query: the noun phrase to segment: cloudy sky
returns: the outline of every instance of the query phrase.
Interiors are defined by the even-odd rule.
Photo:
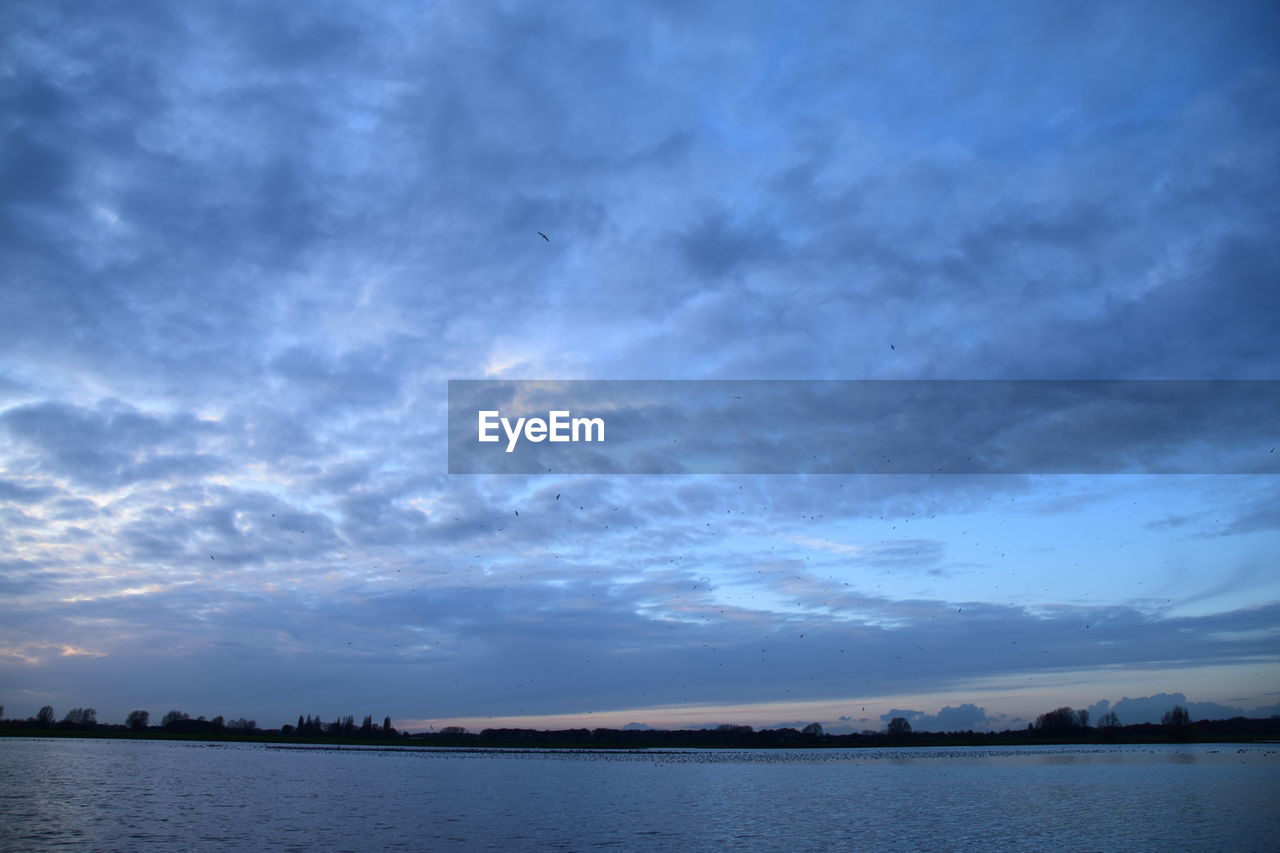
[[[445,384],[451,379],[1280,379],[1280,145],[1280,12],[1269,2],[951,3],[58,3],[6,2],[0,24],[0,693],[7,717],[90,705],[111,722],[135,708],[289,722],[301,714],[391,716],[403,726],[792,724],[819,720],[832,730],[878,728],[899,713],[926,727],[1005,728],[1061,704],[1117,711],[1124,723],[1155,717],[1180,700],[1198,715],[1280,711],[1280,475],[1109,474],[763,476],[449,475]],[[1262,459],[1280,440],[1264,433],[1230,449]]]

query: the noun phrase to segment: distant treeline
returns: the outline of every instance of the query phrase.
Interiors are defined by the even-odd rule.
[[[841,747],[891,745],[985,745],[1056,742],[1230,741],[1280,738],[1280,717],[1191,721],[1186,709],[1177,705],[1163,716],[1162,722],[1121,725],[1114,713],[1103,714],[1096,726],[1090,726],[1088,712],[1064,707],[1043,714],[1025,728],[993,732],[961,731],[937,732],[915,731],[905,717],[892,718],[885,730],[843,734],[827,734],[818,722],[801,728],[765,728],[728,724],[709,729],[683,730],[641,729],[587,729],[543,730],[512,728],[488,728],[476,733],[456,726],[420,733],[398,732],[385,716],[380,726],[368,715],[358,725],[352,715],[325,722],[317,715],[300,715],[296,724],[286,724],[277,729],[259,729],[254,720],[195,717],[176,710],[166,713],[158,725],[151,725],[148,711],[131,711],[124,724],[99,724],[93,708],[75,708],[59,720],[48,705],[26,720],[6,720],[0,705],[0,728],[8,734],[74,732],[92,732],[101,735],[251,737],[258,739],[338,740],[347,741],[395,739],[425,745],[523,746],[619,748],[721,747],[756,748],[783,747]]]
[[[35,716],[24,720],[3,719],[4,706],[0,705],[0,728],[21,730],[156,733],[199,735],[240,735],[269,734],[306,737],[377,738],[396,737],[399,733],[392,727],[390,716],[384,717],[382,725],[375,725],[372,716],[365,716],[361,724],[357,725],[353,716],[341,717],[326,723],[317,715],[299,715],[297,725],[287,724],[278,729],[260,729],[254,720],[239,718],[228,721],[221,715],[208,719],[204,716],[192,717],[181,710],[171,710],[162,717],[158,725],[152,725],[149,711],[137,710],[128,713],[124,724],[99,723],[94,708],[74,708],[59,721],[51,705],[42,707]]]
[[[1227,720],[1188,722],[1174,720],[1159,724],[1054,727],[1032,724],[1027,728],[993,732],[958,731],[944,732],[913,731],[905,718],[895,718],[885,730],[843,734],[827,734],[817,722],[801,729],[783,728],[756,730],[746,725],[726,725],[704,730],[609,729],[602,728],[549,731],[526,729],[485,729],[475,734],[457,730],[411,735],[414,742],[456,745],[591,746],[605,748],[714,747],[758,748],[781,747],[851,747],[897,745],[987,745],[1054,742],[1088,742],[1222,741],[1280,738],[1280,717],[1257,719],[1239,717]]]

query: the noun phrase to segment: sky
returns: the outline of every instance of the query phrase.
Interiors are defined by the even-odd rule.
[[[400,727],[805,725],[860,732],[906,715],[917,728],[1006,729],[1064,704],[1141,723],[1183,703],[1198,717],[1280,713],[1280,477],[1272,466],[1250,474],[757,475],[449,474],[446,382],[453,379],[908,380],[1280,380],[1280,9],[1268,2],[688,3],[17,3],[0,10],[0,697],[9,718],[91,705],[109,723],[138,708],[288,724],[301,714],[390,716]],[[1269,455],[1280,436],[1257,423],[1248,440],[1205,434],[1246,457]]]

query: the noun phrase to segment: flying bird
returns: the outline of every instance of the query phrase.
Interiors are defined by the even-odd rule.
[[[549,237],[543,233],[539,231],[535,232],[546,241],[549,242]]]

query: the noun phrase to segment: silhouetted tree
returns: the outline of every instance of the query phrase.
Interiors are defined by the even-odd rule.
[[[34,719],[38,727],[43,728],[48,728],[52,727],[55,721],[55,714],[52,706],[45,705],[41,708]]]
[[[242,734],[248,734],[257,730],[256,721],[243,718],[240,718],[226,723],[225,725],[227,730],[233,733]]]
[[[366,715],[363,719],[360,729],[360,735],[364,737],[370,737],[373,733],[373,719],[371,715]]]
[[[61,725],[70,728],[80,727],[91,728],[96,725],[96,710],[92,708],[74,708],[65,715]]]
[[[383,730],[384,735],[390,736],[395,734],[395,730],[391,724],[391,719],[389,715],[384,717]]]
[[[1098,727],[1105,729],[1112,729],[1120,726],[1120,722],[1118,716],[1113,712],[1108,711],[1099,716],[1098,723]]]
[[[1064,706],[1042,715],[1037,718],[1034,728],[1047,732],[1067,732],[1077,728],[1088,727],[1088,711],[1075,711],[1069,707]]]
[[[336,736],[351,737],[355,732],[356,728],[353,715],[348,715],[344,717],[340,717],[329,726],[329,734]]]
[[[126,718],[126,724],[130,730],[137,732],[143,731],[148,727],[149,721],[149,712],[144,710],[134,710],[129,713]]]
[[[912,728],[910,722],[904,717],[895,717],[888,723],[887,732],[890,737],[896,739],[904,738],[912,733]]]
[[[824,732],[822,725],[816,721],[806,726],[802,729],[802,734],[814,738],[821,737]]]
[[[179,710],[171,710],[163,716],[161,723],[162,728],[173,729],[178,727],[177,724],[183,721],[190,719],[189,715]]]
[[[1162,716],[1162,722],[1167,737],[1172,740],[1184,740],[1190,735],[1190,715],[1186,708],[1180,705],[1176,705]]]
[[[752,735],[753,729],[750,725],[731,724],[726,723],[718,725],[714,730],[715,734],[715,743],[723,745],[730,745],[741,744]]]

